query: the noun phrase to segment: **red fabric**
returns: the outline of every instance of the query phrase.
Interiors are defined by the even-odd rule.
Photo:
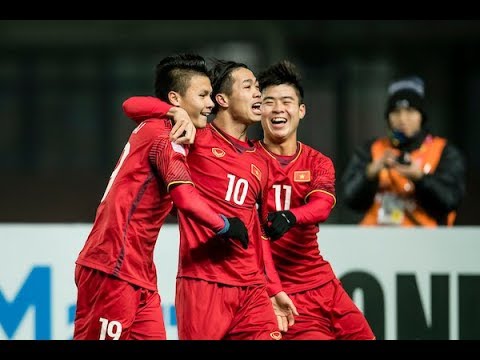
[[[78,288],[78,294],[74,327],[74,340],[166,340],[166,335],[160,301],[160,297],[157,291],[143,289],[97,270],[77,265],[74,278]]]
[[[122,106],[125,113],[129,118],[133,120],[138,124],[145,120],[149,118],[165,118],[167,113],[173,105],[166,103],[155,97],[147,96],[135,96],[129,98],[125,100]]]
[[[183,146],[172,143],[168,138],[171,127],[170,121],[159,119],[151,119],[142,122],[133,132],[112,175],[103,199],[98,208],[93,228],[77,260],[79,264],[100,270],[142,287],[153,290],[157,290],[157,277],[153,257],[154,248],[161,227],[172,206],[172,200],[168,191],[172,185],[192,183],[186,161],[186,150]],[[192,217],[192,221],[198,221],[216,232],[223,228],[224,223],[220,216],[206,205],[195,188],[190,186],[186,190],[190,195],[190,201],[183,201],[181,196],[177,196],[181,201],[180,205],[185,213]],[[198,201],[191,201],[194,197]]]
[[[290,295],[291,300],[294,302],[299,313],[295,318],[295,323],[284,335],[284,340],[374,340],[375,337],[368,323],[363,314],[358,308],[345,291],[339,281],[335,279],[317,288]]]
[[[178,325],[178,335],[180,340],[275,340],[281,336],[271,302],[263,285],[247,287],[228,286],[213,282],[187,278],[178,278],[176,286],[176,313]]]
[[[180,246],[179,277],[189,277],[238,286],[246,286],[265,283],[263,264],[261,237],[256,206],[267,186],[268,170],[265,162],[258,154],[255,148],[246,143],[242,151],[210,124],[206,128],[197,130],[196,139],[188,155],[188,161],[192,178],[199,192],[214,211],[227,217],[237,216],[243,221],[249,231],[249,249],[243,249],[238,241],[224,241],[215,237],[213,231],[179,212],[180,234]]]
[[[212,229],[217,232],[224,228],[224,222],[222,218],[210,208],[210,207],[201,197],[193,186],[189,186],[179,185],[170,190],[170,194],[177,210],[181,211],[186,215],[197,221],[204,226]]]
[[[290,209],[296,218],[296,225],[305,225],[319,223],[323,222],[327,219],[330,214],[336,200],[329,194],[321,192],[314,192],[308,197],[308,201],[305,205],[292,209]]]
[[[335,171],[331,159],[310,147],[299,142],[297,154],[289,163],[283,163],[265,148],[260,141],[256,143],[262,157],[269,163],[270,175],[268,189],[268,211],[290,210],[297,216],[298,223],[293,227],[281,238],[271,243],[273,259],[284,290],[289,294],[315,288],[335,278],[333,271],[329,263],[320,255],[317,236],[319,230],[318,222],[327,216],[335,199]]]
[[[267,282],[267,292],[270,297],[274,296],[283,290],[282,285],[273,260],[271,250],[270,241],[271,240],[264,236],[262,243],[263,249],[263,257]]]
[[[167,141],[171,127],[170,121],[156,119],[144,121],[133,131],[112,175],[103,199],[100,203],[92,229],[84,246],[77,260],[77,264],[97,269],[141,287],[153,290],[157,290],[157,279],[156,270],[153,260],[153,253],[160,229],[172,207],[172,202],[163,179],[169,182],[178,181],[192,181],[188,175],[179,165],[182,161],[181,156],[173,151],[163,151],[169,149]],[[152,144],[158,145],[154,149]]]

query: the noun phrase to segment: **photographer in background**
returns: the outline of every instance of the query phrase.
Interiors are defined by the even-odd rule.
[[[365,213],[360,225],[426,226],[453,225],[458,207],[465,192],[465,165],[463,157],[458,150],[444,138],[431,135],[426,126],[427,118],[424,107],[424,83],[419,77],[407,77],[391,83],[388,89],[388,97],[385,115],[389,126],[388,136],[372,140],[357,150],[348,164],[342,179],[345,202],[351,209]]]

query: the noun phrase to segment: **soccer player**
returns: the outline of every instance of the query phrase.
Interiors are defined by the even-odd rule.
[[[262,126],[264,133],[264,140],[256,143],[259,152],[270,164],[270,171],[268,202],[268,225],[266,231],[273,241],[271,245],[274,262],[284,289],[294,302],[300,315],[295,318],[295,325],[284,334],[284,339],[312,340],[317,339],[374,339],[374,335],[364,316],[345,291],[333,271],[331,266],[320,254],[317,238],[318,224],[326,220],[335,204],[335,170],[330,158],[297,140],[297,130],[300,120],[304,118],[306,112],[303,90],[298,73],[293,64],[287,61],[283,61],[269,67],[258,75],[259,84],[262,92]]]
[[[166,338],[153,255],[154,247],[161,227],[172,206],[172,201],[182,214],[205,227],[210,232],[225,239],[236,238],[243,244],[248,244],[248,235],[244,224],[237,217],[228,218],[212,209],[194,187],[186,163],[186,148],[171,141],[172,123],[168,118],[143,120],[133,131],[112,174],[97,211],[95,221],[87,240],[76,261],[75,281],[78,288],[77,306],[74,327],[74,339],[156,339],[161,340]],[[197,55],[182,54],[164,58],[156,67],[155,95],[176,107],[168,110],[170,115],[186,112],[195,126],[200,128],[206,126],[207,118],[214,105],[210,97],[212,89],[204,59]],[[181,128],[177,126],[178,136]]]
[[[193,180],[197,188],[214,210],[228,216],[237,215],[248,227],[250,242],[248,248],[243,248],[237,243],[223,243],[211,240],[214,234],[211,230],[187,217],[182,211],[178,211],[180,227],[180,254],[176,293],[176,305],[179,339],[280,339],[282,327],[276,316],[292,324],[292,315],[297,313],[292,302],[277,284],[275,271],[269,258],[269,239],[261,237],[262,230],[257,208],[259,203],[265,222],[267,214],[263,204],[269,172],[266,161],[259,156],[257,150],[246,136],[248,126],[261,120],[261,96],[255,76],[245,64],[218,60],[212,71],[213,96],[217,104],[213,111],[217,115],[205,129],[199,129],[194,143],[188,155],[188,162]],[[152,98],[130,98],[124,109],[129,117],[135,117],[137,108],[155,112],[161,109],[159,101]],[[272,301],[277,312],[273,312]],[[266,276],[270,281],[267,288]]]

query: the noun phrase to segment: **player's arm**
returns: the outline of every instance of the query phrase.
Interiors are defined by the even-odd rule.
[[[329,158],[324,157],[317,163],[313,173],[314,177],[309,192],[305,197],[305,204],[301,206],[287,210],[272,212],[268,214],[268,225],[266,228],[267,235],[273,240],[277,240],[282,236],[296,224],[303,225],[317,224],[323,222],[327,219],[336,203],[335,190],[335,172],[333,164]]]
[[[268,186],[265,186],[262,192],[262,198],[259,204],[258,211],[260,223],[261,235],[262,253],[265,270],[265,274],[267,283],[267,292],[271,300],[274,311],[277,318],[277,322],[280,330],[284,332],[288,331],[288,327],[294,325],[294,315],[299,315],[293,302],[283,290],[282,284],[274,263],[271,248],[270,240],[267,236],[264,229],[267,222],[267,217],[268,213],[267,206]]]
[[[278,211],[269,213],[268,218],[269,224],[266,228],[266,232],[271,239],[272,240],[277,240],[295,225],[304,225],[317,224],[325,221],[328,217],[336,202],[335,195],[321,191],[315,191],[308,196],[306,204],[302,206],[283,211]]]
[[[270,297],[274,296],[282,290],[282,287],[280,279],[275,267],[271,251],[270,240],[265,230],[267,224],[268,210],[267,206],[268,202],[268,186],[269,170],[267,166],[265,175],[263,178],[264,180],[262,184],[262,192],[257,200],[258,206],[257,210],[260,226],[263,261],[264,261],[265,271],[267,282],[267,292]]]
[[[164,102],[159,99],[155,97],[149,96],[133,96],[124,101],[122,107],[124,112],[127,116],[138,124],[147,119],[152,118],[163,118],[174,115],[174,114],[168,112],[175,106],[168,103]]]
[[[173,119],[174,125],[170,133],[170,140],[175,142],[178,144],[193,144],[196,132],[196,128],[185,110],[179,107],[174,106],[155,97],[149,96],[134,96],[125,100],[122,106],[124,112],[127,116],[138,124],[147,119],[152,118],[163,118],[167,117]]]
[[[212,210],[195,188],[192,183],[179,183],[175,184],[170,184],[170,194],[175,207],[194,220],[199,223],[214,230],[217,235],[227,239],[231,238],[239,240],[245,250],[248,245],[248,233],[244,224],[239,218],[235,217],[228,218],[223,215],[219,215]]]
[[[248,234],[245,225],[237,217],[228,218],[213,211],[211,208],[198,192],[193,185],[186,162],[186,152],[183,146],[171,142],[165,138],[157,138],[152,147],[150,154],[150,160],[153,166],[167,185],[167,190],[170,194],[175,207],[197,222],[213,230],[216,234],[225,238],[231,238],[239,240],[245,248],[248,244]]]
[[[304,205],[290,210],[296,219],[295,223],[299,225],[303,225],[316,224],[324,222],[329,216],[332,210],[336,203],[336,199],[334,194],[329,193],[319,190],[311,193],[306,200],[308,202]]]

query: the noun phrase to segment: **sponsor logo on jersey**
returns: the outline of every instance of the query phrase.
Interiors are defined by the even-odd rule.
[[[216,157],[220,158],[224,156],[225,156],[225,151],[219,148],[212,148],[212,152]]]
[[[311,181],[310,171],[308,170],[304,171],[295,171],[294,174],[294,181],[297,182],[307,182]]]
[[[281,332],[279,331],[275,331],[270,333],[270,337],[275,340],[281,340],[282,336]]]
[[[261,171],[253,164],[251,164],[251,172],[260,182],[261,180]]]

